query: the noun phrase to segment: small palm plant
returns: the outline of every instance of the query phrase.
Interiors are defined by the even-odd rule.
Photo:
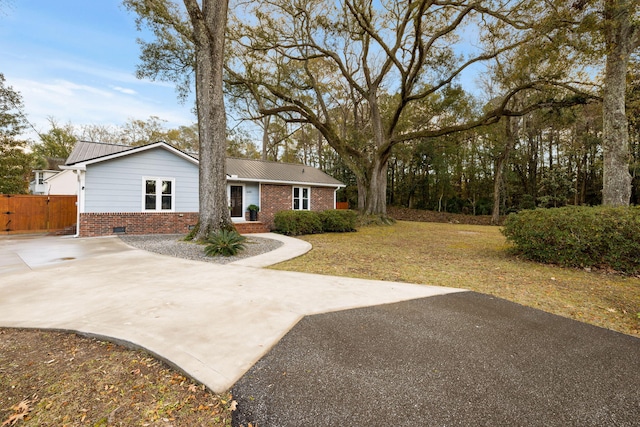
[[[210,256],[222,255],[225,256],[234,256],[240,251],[245,249],[244,241],[246,241],[246,237],[242,236],[236,231],[220,230],[222,231],[211,233],[205,241],[207,245],[205,247],[205,255]]]

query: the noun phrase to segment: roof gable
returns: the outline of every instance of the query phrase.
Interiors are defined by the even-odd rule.
[[[164,149],[194,164],[198,164],[198,160],[191,156],[162,141],[141,146],[137,146],[133,147],[129,146],[81,141],[74,148],[65,165],[68,166],[80,165],[84,166],[138,153],[153,149]]]
[[[64,176],[68,174],[73,172],[69,170],[64,170],[62,171],[57,171],[55,174],[48,177],[44,179],[44,182],[50,182],[56,180],[60,179],[59,178]]]
[[[240,181],[311,185],[337,187],[343,187],[344,184],[316,168],[300,164],[281,163],[249,159],[227,158],[226,168],[229,179]],[[99,143],[86,141],[79,141],[65,163],[65,169],[83,168],[89,165],[122,157],[152,149],[164,149],[197,165],[199,160],[193,156],[181,151],[162,141],[137,147],[114,144]]]
[[[78,141],[65,163],[67,166],[86,161],[100,158],[112,154],[132,149],[131,146],[83,141]]]

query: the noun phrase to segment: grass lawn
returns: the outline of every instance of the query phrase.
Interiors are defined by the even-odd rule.
[[[640,278],[623,276],[606,272],[563,268],[520,260],[509,254],[507,250],[509,246],[498,227],[454,224],[398,221],[395,225],[384,227],[364,227],[354,233],[309,235],[301,238],[313,244],[313,249],[306,255],[274,266],[275,269],[463,288],[495,296],[552,313],[640,337]]]

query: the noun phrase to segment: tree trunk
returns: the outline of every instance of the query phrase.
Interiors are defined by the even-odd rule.
[[[203,0],[201,10],[196,0],[184,0],[193,28],[196,62],[195,69],[196,101],[199,129],[199,228],[195,238],[200,239],[207,237],[209,233],[227,229],[234,229],[229,213],[226,183],[226,117],[223,94],[223,68],[225,32],[228,6],[228,0]]]
[[[385,134],[382,115],[380,111],[379,102],[376,96],[377,90],[373,90],[369,98],[369,108],[371,115],[371,123],[376,149],[373,151],[371,165],[369,171],[369,181],[367,191],[364,213],[368,215],[378,215],[384,218],[387,216],[387,200],[386,196],[387,184],[387,174],[390,148],[383,150],[388,144]]]
[[[503,180],[503,173],[504,165],[506,161],[508,154],[508,145],[498,158],[496,164],[496,169],[494,177],[493,188],[493,206],[491,222],[492,225],[496,225],[499,224],[500,213],[501,193],[502,186]]]
[[[511,150],[515,148],[517,139],[520,133],[521,125],[518,118],[507,117],[505,120],[505,146],[503,151],[498,158],[496,164],[496,170],[494,178],[493,197],[493,209],[492,213],[491,224],[495,225],[499,224],[500,213],[501,191],[503,187],[504,175],[504,169],[509,157]]]
[[[378,215],[382,217],[387,217],[386,202],[387,176],[388,162],[379,159],[375,159],[371,169],[370,181],[368,183],[366,190],[366,201],[364,209],[364,213],[370,215]]]
[[[357,174],[356,173],[357,196],[358,197],[357,208],[360,213],[364,213],[366,202],[366,195],[367,191],[366,190],[367,187],[365,178]]]
[[[269,129],[271,120],[271,116],[266,116],[262,119],[263,125],[262,148],[261,156],[261,160],[265,161],[268,160],[268,149],[270,140],[269,135]]]
[[[604,2],[605,19],[604,28],[607,51],[603,103],[603,150],[604,154],[603,175],[603,204],[613,206],[629,206],[631,194],[631,176],[629,172],[629,164],[630,158],[628,138],[628,124],[625,111],[626,81],[626,75],[629,57],[634,45],[634,32],[631,23],[631,14],[630,10],[632,1],[624,0],[608,0]]]

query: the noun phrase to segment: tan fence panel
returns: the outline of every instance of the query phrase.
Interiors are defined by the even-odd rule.
[[[76,223],[76,196],[0,195],[0,206],[2,214],[0,226],[3,233],[49,232],[62,230]]]

